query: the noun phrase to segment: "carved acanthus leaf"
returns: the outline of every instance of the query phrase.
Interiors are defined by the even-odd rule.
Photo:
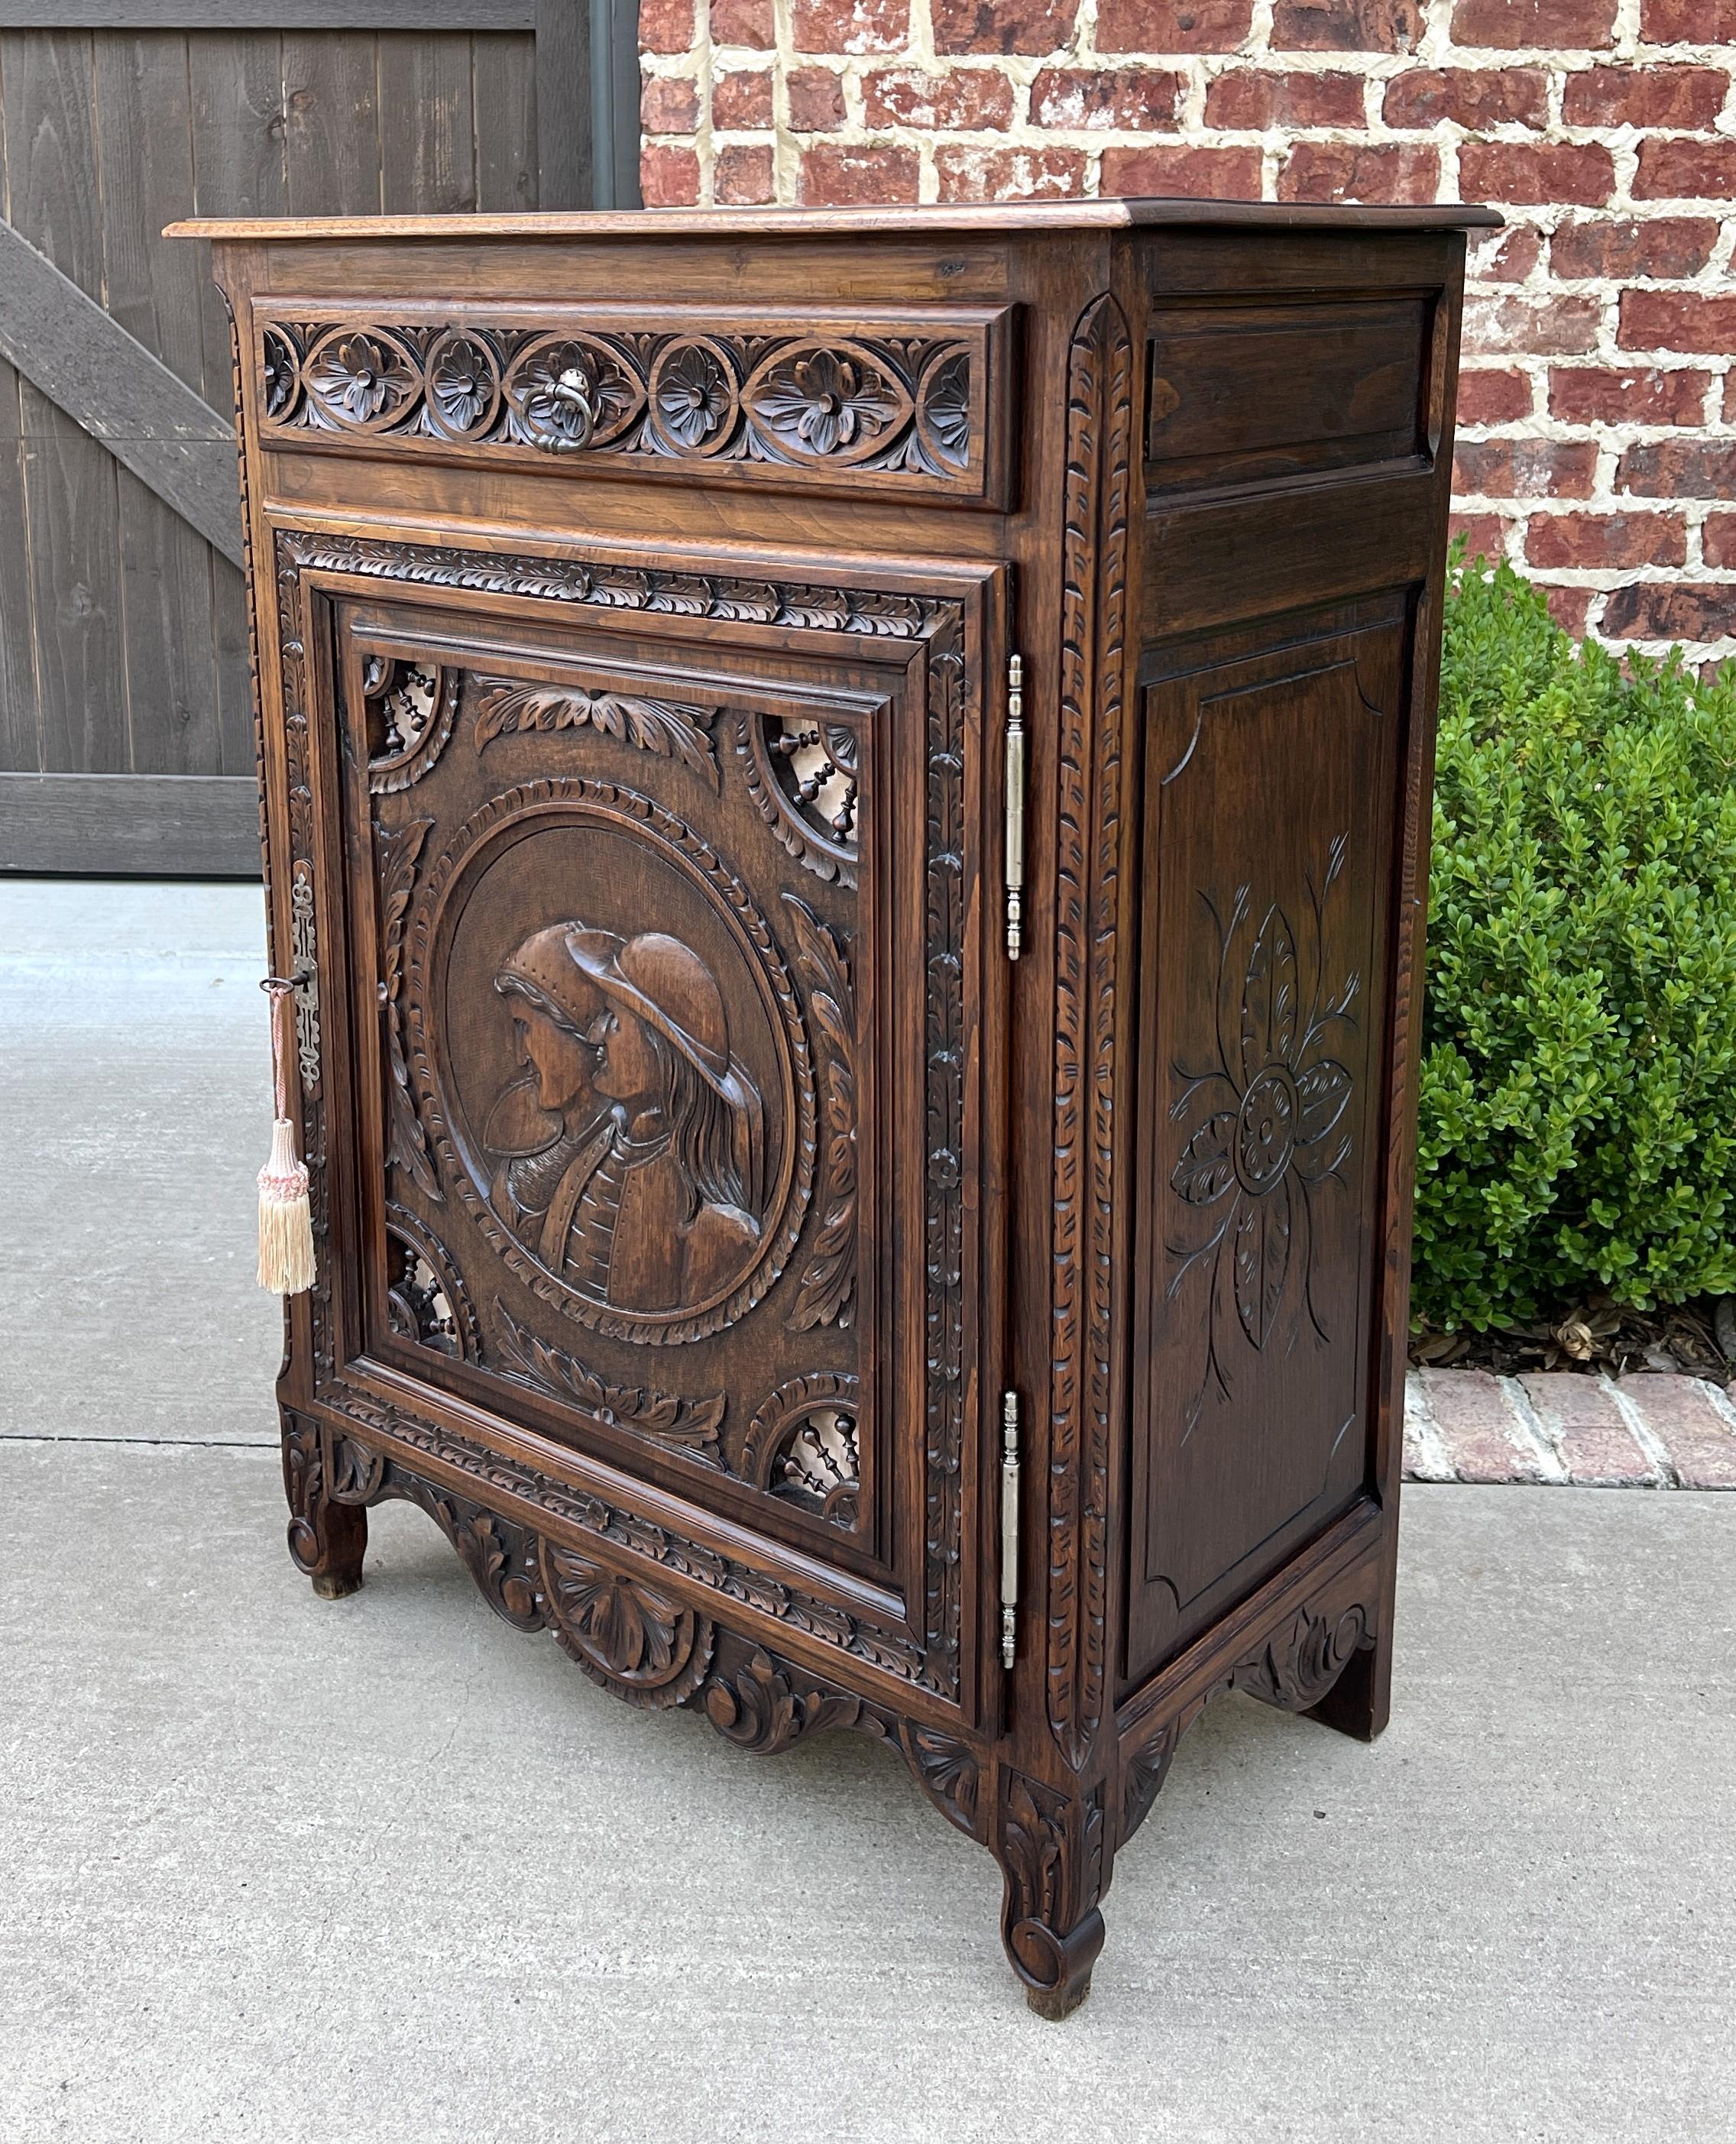
[[[573,1402],[607,1425],[628,1427],[677,1447],[708,1465],[722,1466],[717,1446],[727,1403],[725,1393],[692,1400],[645,1388],[627,1388],[608,1382],[571,1355],[518,1324],[497,1298],[494,1316],[499,1342],[494,1367],[564,1401]]]
[[[980,1769],[978,1757],[970,1745],[940,1729],[906,1725],[902,1738],[907,1760],[925,1792],[950,1822],[969,1836],[981,1836]]]
[[[1232,1686],[1287,1711],[1305,1711],[1319,1703],[1332,1687],[1357,1650],[1371,1640],[1370,1618],[1365,1605],[1352,1603],[1337,1613],[1315,1614],[1305,1607],[1232,1672]]]
[[[796,943],[796,968],[807,986],[824,1085],[823,1119],[826,1140],[826,1189],[821,1222],[787,1324],[798,1332],[828,1323],[848,1328],[853,1312],[856,1270],[857,1125],[855,1067],[855,1003],[846,957],[834,934],[797,896],[784,895]]]
[[[1009,1959],[1025,1983],[1039,1993],[1070,2003],[1078,2000],[1103,1940],[1103,1922],[1095,1908],[1104,1883],[1104,1822],[1100,1788],[1075,1797],[1004,1766],[1002,1769],[997,1847],[1004,1874],[1003,1936]]]
[[[542,1629],[548,1620],[540,1595],[536,1537],[524,1527],[429,1483],[395,1465],[388,1463],[380,1493],[414,1503],[434,1519],[451,1541],[480,1593],[498,1615],[518,1630],[530,1631]]]
[[[1124,1844],[1148,1814],[1161,1787],[1180,1738],[1181,1722],[1173,1719],[1165,1721],[1126,1761],[1123,1772],[1122,1822],[1119,1844]]]
[[[434,819],[423,817],[394,828],[377,820],[374,825],[381,915],[381,980],[387,1039],[390,1126],[387,1165],[402,1166],[427,1198],[441,1203],[443,1195],[411,1089],[404,1041],[403,950],[406,913],[412,896],[419,860]]]
[[[561,1645],[593,1679],[631,1703],[655,1710],[680,1705],[699,1688],[710,1665],[717,1635],[711,1621],[660,1587],[543,1540],[540,1546],[541,1594]]]
[[[478,752],[500,736],[588,727],[601,734],[686,765],[717,792],[721,783],[710,730],[718,710],[608,691],[592,692],[583,687],[480,679],[474,737]]]
[[[703,1691],[707,1714],[717,1731],[737,1746],[761,1754],[781,1750],[808,1734],[831,1728],[866,1730],[876,1735],[884,1732],[878,1720],[856,1696],[811,1685],[805,1688],[764,1651],[757,1649],[734,1675],[715,1674]]]

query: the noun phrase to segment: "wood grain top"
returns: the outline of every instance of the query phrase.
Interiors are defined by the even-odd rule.
[[[878,233],[983,235],[1183,226],[1297,229],[1436,230],[1499,226],[1504,219],[1492,208],[1457,203],[1395,206],[1153,198],[920,205],[803,209],[781,207],[321,218],[193,218],[171,223],[165,236],[239,241],[429,240],[466,242],[498,237],[523,241],[682,236],[737,239]]]

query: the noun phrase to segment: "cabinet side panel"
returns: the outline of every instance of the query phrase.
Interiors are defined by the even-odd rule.
[[[1373,1475],[1381,1274],[1376,1232],[1386,1130],[1382,1070],[1388,1048],[1388,953],[1412,603],[1405,590],[1307,623],[1273,623],[1148,655],[1141,689],[1146,736],[1138,1242],[1146,1247],[1136,1280],[1128,1668],[1137,1680],[1354,1500]]]

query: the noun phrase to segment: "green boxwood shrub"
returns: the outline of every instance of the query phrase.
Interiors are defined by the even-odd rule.
[[[1575,643],[1550,620],[1543,596],[1506,566],[1455,559],[1446,601],[1423,1042],[1413,1305],[1416,1318],[1440,1331],[1529,1322],[1599,1296],[1638,1308],[1736,1290],[1736,670],[1703,683],[1673,658],[1659,665]]]

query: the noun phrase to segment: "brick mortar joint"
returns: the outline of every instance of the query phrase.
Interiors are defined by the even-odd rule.
[[[1521,1379],[1505,1375],[1495,1380],[1503,1390],[1523,1442],[1530,1445],[1541,1468],[1544,1483],[1558,1486],[1566,1483],[1571,1476],[1557,1439],[1549,1432]]]
[[[1601,1373],[1599,1381],[1601,1387],[1609,1392],[1615,1408],[1655,1472],[1662,1486],[1681,1488],[1681,1480],[1665,1444],[1652,1428],[1636,1402],[1622,1391],[1619,1381]]]
[[[644,79],[692,82],[697,106],[694,131],[647,137],[648,148],[690,154],[701,200],[715,199],[722,151],[770,151],[773,198],[801,198],[807,158],[818,157],[847,196],[849,159],[895,156],[894,183],[925,200],[996,188],[1016,194],[1099,191],[1110,158],[1196,152],[1253,159],[1261,196],[1277,199],[1298,152],[1315,159],[1298,183],[1330,186],[1357,151],[1378,152],[1362,183],[1437,200],[1480,189],[1495,174],[1569,173],[1556,189],[1600,195],[1585,202],[1510,203],[1509,232],[1473,242],[1465,373],[1513,373],[1528,406],[1461,427],[1466,446],[1590,449],[1585,498],[1526,496],[1526,483],[1460,495],[1456,509],[1487,524],[1510,558],[1577,603],[1579,625],[1595,633],[1613,595],[1637,583],[1698,589],[1702,629],[1719,622],[1714,603],[1736,573],[1708,562],[1704,529],[1727,503],[1711,479],[1674,494],[1664,487],[1695,474],[1694,450],[1719,454],[1736,443],[1736,391],[1728,348],[1676,350],[1674,340],[1719,343],[1718,330],[1690,310],[1727,297],[1736,238],[1727,167],[1736,145],[1736,41],[1644,41],[1639,0],[1619,0],[1605,45],[1497,47],[1454,42],[1452,0],[1425,0],[1414,50],[1285,50],[1279,42],[1279,0],[1252,0],[1245,37],[1222,52],[1102,50],[1097,0],[1071,8],[1051,50],[1015,53],[939,51],[930,0],[916,0],[883,50],[851,51],[897,21],[867,5],[826,17],[819,0],[801,0],[808,50],[796,38],[798,0],[773,0],[770,47],[708,46],[711,1],[705,0],[688,51],[642,56]],[[1525,553],[1532,526],[1566,516],[1674,516],[1684,563],[1530,568]],[[1412,124],[1392,85],[1434,72],[1469,85],[1475,77],[1533,77],[1543,92],[1540,118]],[[1551,406],[1553,374],[1600,370],[1700,375],[1704,400],[1656,404],[1684,421],[1663,424],[1652,412],[1560,416]],[[1207,101],[1225,80],[1292,82],[1309,113],[1305,85],[1332,78],[1353,82],[1352,103],[1334,122],[1302,126],[1206,125]],[[963,118],[985,82],[1006,83],[1008,123],[922,126],[875,97],[873,85],[894,76],[961,86]],[[1178,86],[1154,127],[1090,124],[1065,85],[1162,73]],[[712,107],[716,81],[742,72],[770,77],[771,125],[725,128]],[[842,122],[797,132],[791,121],[790,78],[801,72],[834,78]],[[1640,122],[1603,127],[1568,117],[1577,80],[1611,83],[1612,110],[1633,110]],[[1696,79],[1675,122],[1658,68],[1686,70],[1723,88],[1708,97]],[[1670,172],[1665,144],[1701,191],[1667,196],[1643,191]],[[1736,643],[1735,603],[1730,638],[1686,643],[1692,661]],[[1057,97],[1037,102],[1038,82],[1052,72],[1064,77]],[[1646,226],[1699,226],[1651,243]],[[1461,171],[1465,155],[1495,158],[1488,170]],[[1585,341],[1585,349],[1538,350],[1536,340]],[[1625,638],[1615,644],[1651,652],[1665,643]],[[1654,459],[1629,472],[1624,458],[1640,449]],[[1550,325],[1565,305],[1571,316],[1565,333]],[[1599,260],[1615,272],[1570,274]],[[1633,238],[1582,236],[1632,227]],[[1655,481],[1659,494],[1621,487]]]

